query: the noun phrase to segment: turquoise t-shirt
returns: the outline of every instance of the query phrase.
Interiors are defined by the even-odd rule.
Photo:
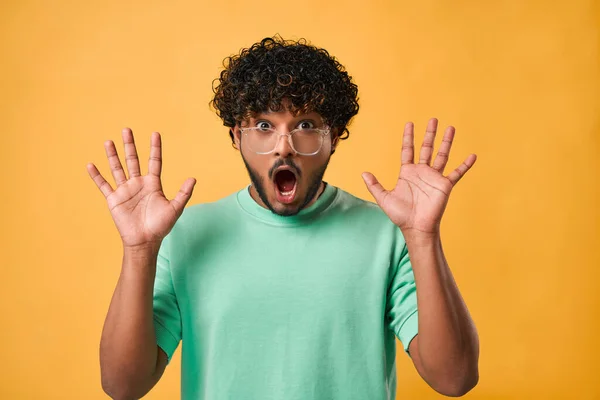
[[[318,200],[295,216],[287,217],[279,216],[257,204],[245,188],[216,202],[189,206],[163,241],[159,253],[154,290],[154,323],[158,343],[170,360],[180,341],[182,345],[181,394],[183,400],[283,400],[385,400],[394,399],[396,390],[396,335],[406,350],[419,329],[415,281],[403,235],[376,204],[359,199],[341,189],[328,184]]]

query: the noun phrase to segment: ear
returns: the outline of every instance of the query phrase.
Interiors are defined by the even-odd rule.
[[[239,129],[239,125],[237,123],[234,127],[230,128],[230,130],[233,136],[234,141],[233,146],[233,147],[240,151],[241,145],[241,139],[240,137],[241,133]]]
[[[338,148],[337,147],[338,143],[339,145],[340,140],[338,135],[337,135],[333,138],[332,143],[332,149]]]
[[[332,137],[333,135],[332,141],[331,154],[335,154],[334,153],[340,141],[337,129],[336,129],[332,131]]]

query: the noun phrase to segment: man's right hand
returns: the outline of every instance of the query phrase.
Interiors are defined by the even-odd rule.
[[[111,186],[104,178],[93,163],[87,164],[88,173],[106,198],[110,212],[122,239],[125,248],[136,248],[159,245],[165,236],[169,233],[191,197],[196,180],[192,178],[188,178],[181,187],[175,198],[169,201],[163,193],[160,175],[162,166],[162,159],[161,138],[159,132],[154,132],[151,137],[151,148],[147,175],[141,176],[139,162],[132,131],[126,127],[122,132],[125,151],[125,157],[129,178],[127,178],[112,140],[105,141],[105,148],[112,174],[117,185],[116,191]]]

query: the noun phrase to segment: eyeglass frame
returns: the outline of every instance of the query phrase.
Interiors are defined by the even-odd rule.
[[[312,156],[317,154],[321,151],[323,144],[323,139],[317,151],[310,153],[303,153],[296,150],[293,144],[292,139],[292,134],[305,129],[297,128],[287,133],[282,133],[272,128],[267,128],[264,130],[269,130],[278,135],[274,145],[273,149],[268,152],[258,152],[251,149],[254,153],[261,155],[267,155],[273,153],[276,149],[279,142],[281,136],[287,136],[288,142],[296,154],[307,156]],[[311,130],[317,131],[323,138],[331,132],[331,128],[327,127],[326,129],[316,128],[311,128]],[[241,134],[245,134],[247,138],[247,131],[255,131],[263,129],[259,127],[248,127],[244,128],[240,127],[239,130]]]

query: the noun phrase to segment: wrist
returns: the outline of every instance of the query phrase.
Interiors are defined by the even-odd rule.
[[[127,245],[123,244],[123,250],[125,254],[135,256],[144,256],[158,254],[162,241],[157,241],[155,242],[150,242],[142,243],[135,245]]]
[[[420,230],[412,228],[400,228],[401,231],[408,245],[409,242],[423,245],[424,244],[435,243],[441,240],[441,235],[439,230],[425,231]]]

